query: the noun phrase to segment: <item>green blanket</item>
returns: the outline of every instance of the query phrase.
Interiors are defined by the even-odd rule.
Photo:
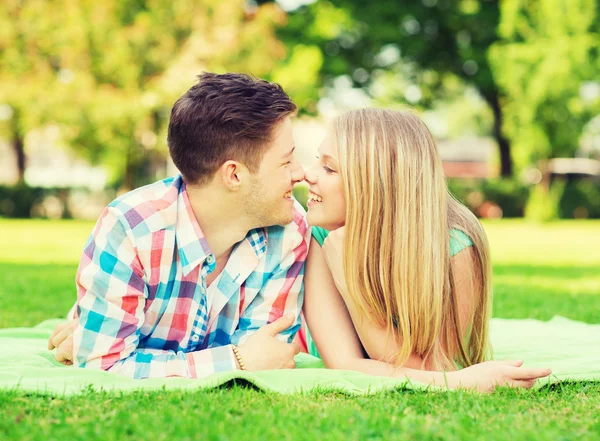
[[[403,380],[372,376],[356,372],[323,369],[322,361],[307,354],[300,354],[297,358],[298,369],[292,370],[281,370],[252,373],[238,371],[216,374],[204,379],[190,380],[180,378],[135,380],[104,372],[66,367],[54,361],[52,352],[46,350],[47,339],[54,327],[60,320],[49,320],[33,328],[0,329],[0,389],[15,389],[57,395],[78,393],[91,387],[96,390],[179,389],[213,388],[235,380],[247,381],[260,389],[285,393],[314,390],[335,390],[352,394],[367,394],[393,388],[423,389],[431,387]],[[550,321],[493,319],[491,333],[496,359],[523,359],[528,367],[551,367],[554,373],[548,380],[538,381],[538,386],[561,381],[600,381],[600,324],[592,325],[556,317]]]

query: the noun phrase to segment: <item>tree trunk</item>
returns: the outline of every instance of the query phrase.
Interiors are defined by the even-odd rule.
[[[131,191],[134,187],[135,175],[135,165],[133,159],[132,160],[131,147],[126,155],[126,159],[124,177],[122,187],[122,191],[127,192]]]
[[[26,158],[24,150],[24,139],[21,133],[20,128],[20,120],[18,111],[15,111],[12,120],[11,124],[12,138],[12,143],[11,143],[17,159],[18,179],[18,183],[20,184],[24,183],[24,176],[26,164]]]
[[[503,117],[502,110],[499,103],[499,98],[497,92],[484,97],[492,109],[494,117],[493,131],[493,135],[497,142],[499,147],[501,168],[500,175],[503,177],[509,178],[513,176],[513,165],[510,153],[510,141],[503,135],[502,130]]]

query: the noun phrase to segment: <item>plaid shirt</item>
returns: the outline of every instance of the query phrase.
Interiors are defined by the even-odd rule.
[[[164,180],[133,191],[112,202],[102,214],[85,246],[77,274],[78,298],[76,308],[78,323],[73,337],[75,366],[97,368],[136,378],[167,377],[174,376],[192,378],[202,377],[217,372],[237,369],[231,344],[240,344],[262,326],[289,312],[299,317],[293,326],[277,337],[290,343],[300,326],[299,316],[303,299],[303,276],[310,235],[301,207],[296,201],[293,222],[287,225],[252,230],[235,246],[223,271],[207,290],[206,276],[215,269],[216,263],[191,207],[184,182],[178,177]]]

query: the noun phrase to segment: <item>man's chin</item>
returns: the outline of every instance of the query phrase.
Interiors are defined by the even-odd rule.
[[[294,212],[293,207],[286,207],[286,210],[283,211],[277,221],[274,225],[279,225],[284,226],[289,224],[293,221],[294,217]]]
[[[264,228],[274,226],[285,226],[291,223],[294,218],[293,211],[289,211],[291,212],[288,214],[270,218],[269,219],[263,218],[260,222],[260,228]]]
[[[280,218],[278,222],[275,224],[273,225],[277,225],[284,226],[290,224],[293,220],[294,219],[293,214],[292,214],[285,217]]]

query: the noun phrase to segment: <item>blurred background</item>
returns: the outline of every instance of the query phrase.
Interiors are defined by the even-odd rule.
[[[522,217],[538,220],[565,218],[600,218],[600,2],[596,0],[368,0],[282,0],[276,1],[218,0],[2,0],[0,7],[0,217],[74,218],[95,219],[109,201],[125,191],[178,173],[168,158],[165,134],[172,105],[202,71],[249,73],[281,84],[301,109],[294,128],[299,157],[304,166],[310,166],[330,118],[348,109],[369,106],[416,108],[437,140],[452,192],[481,218]],[[298,199],[305,197],[299,188]]]

